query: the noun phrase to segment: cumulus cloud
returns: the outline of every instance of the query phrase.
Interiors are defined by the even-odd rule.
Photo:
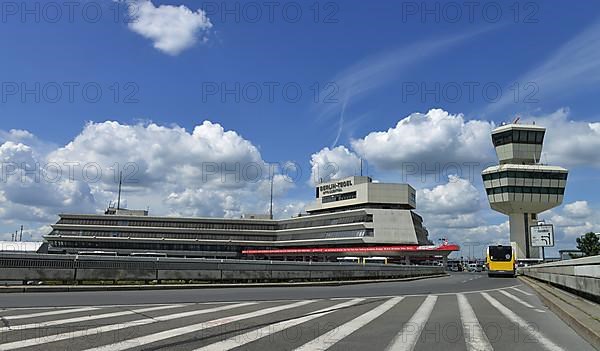
[[[25,142],[35,137],[22,132],[1,132],[0,157],[3,167],[3,181],[0,185],[0,219],[4,224],[22,221],[33,223],[52,223],[60,212],[92,213],[103,210],[109,202],[115,200],[119,171],[123,171],[123,191],[122,202],[133,208],[151,207],[151,212],[156,215],[214,216],[236,217],[246,213],[267,213],[269,205],[270,178],[273,173],[274,194],[277,203],[294,185],[292,179],[275,166],[266,164],[256,146],[234,131],[224,129],[221,125],[205,120],[190,132],[178,126],[162,126],[151,123],[130,125],[107,121],[100,123],[88,123],[78,135],[66,145],[49,150],[38,150]],[[284,215],[290,211],[280,210],[276,215]]]
[[[589,216],[592,212],[588,205],[588,201],[575,201],[564,206],[564,212],[571,216],[571,217],[578,218],[584,218]]]
[[[467,180],[460,178],[454,175],[449,175],[447,184],[441,184],[436,186],[431,189],[422,189],[418,190],[417,195],[418,204],[419,208],[425,212],[435,214],[448,214],[455,215],[472,213],[480,209],[480,191]]]
[[[409,163],[427,164],[428,169],[432,169],[432,163],[456,163],[461,166],[465,163],[480,162],[478,163],[489,162],[494,159],[493,148],[491,142],[490,133],[494,126],[491,122],[475,120],[466,121],[462,114],[454,115],[440,109],[433,109],[425,113],[414,113],[400,120],[395,127],[391,128],[386,131],[372,132],[361,139],[356,139],[351,142],[353,149],[360,155],[378,168],[385,170],[401,170]]]
[[[151,124],[124,125],[117,122],[108,121],[101,123],[89,123],[73,141],[51,153],[47,158],[60,164],[74,162],[83,165],[93,163],[98,165],[103,170],[101,181],[110,184],[115,184],[115,173],[113,169],[116,165],[124,169],[124,177],[129,185],[142,184],[146,186],[156,183],[170,183],[182,188],[193,186],[214,187],[242,187],[249,181],[258,181],[267,171],[257,148],[234,131],[226,131],[221,125],[206,121],[195,127],[191,133],[178,126],[168,127]]]
[[[547,128],[542,157],[542,162],[567,166],[591,166],[600,167],[600,154],[598,151],[600,148],[600,122],[592,122],[584,120],[576,120],[572,118],[570,109],[562,108],[550,114],[534,116],[525,116],[524,123],[535,123]]]
[[[360,174],[360,158],[353,152],[352,152],[343,146],[338,146],[332,149],[326,147],[311,156],[310,165],[311,163],[311,175],[310,184],[313,185],[321,180],[327,181]]]
[[[183,5],[178,6],[166,5],[155,6],[150,0],[129,0],[129,13],[131,20],[129,24],[129,29],[152,41],[155,48],[170,55],[177,55],[183,51],[193,46],[198,40],[205,41],[207,40],[206,36],[202,36],[213,26],[211,22],[204,11],[200,9],[193,11]]]

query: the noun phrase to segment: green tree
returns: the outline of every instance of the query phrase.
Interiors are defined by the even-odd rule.
[[[587,256],[591,256],[600,255],[600,238],[595,232],[589,232],[576,239],[577,244],[577,248],[581,251]]]

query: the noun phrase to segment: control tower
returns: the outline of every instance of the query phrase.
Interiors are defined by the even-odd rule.
[[[499,161],[499,165],[486,168],[482,171],[482,175],[489,202],[493,210],[500,212],[509,216],[510,226],[510,241],[516,244],[517,258],[537,258],[541,257],[539,247],[530,247],[530,227],[537,224],[537,215],[542,212],[558,206],[562,203],[568,174],[568,170],[561,167],[544,165],[540,164],[540,160],[545,132],[545,128],[534,125],[523,125],[514,123],[501,126],[492,131],[492,140]]]

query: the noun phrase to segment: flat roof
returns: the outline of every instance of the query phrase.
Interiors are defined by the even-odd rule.
[[[526,130],[541,131],[545,131],[546,129],[547,128],[541,126],[529,124],[516,124],[513,123],[504,125],[498,127],[492,131],[492,134],[494,134],[510,130]]]
[[[482,171],[482,174],[493,173],[493,172],[511,170],[537,171],[546,172],[567,173],[568,171],[567,169],[559,166],[555,166],[535,164],[530,165],[508,164],[501,164],[499,165],[491,166]]]

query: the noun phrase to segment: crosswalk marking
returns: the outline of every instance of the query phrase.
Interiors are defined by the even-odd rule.
[[[528,296],[532,296],[535,294],[530,293],[516,287],[512,287],[511,289],[512,289]]]
[[[511,294],[503,290],[499,290],[499,292],[511,299],[521,304],[526,307],[534,309],[534,306],[530,304]]]
[[[340,303],[333,306],[312,312],[309,315],[277,323],[243,334],[215,343],[199,348],[193,351],[226,351],[249,343],[284,330],[306,322],[326,315],[335,312],[340,309],[355,305],[365,300],[364,298],[358,298]]]
[[[484,351],[493,350],[493,349],[478,320],[471,306],[466,298],[463,294],[457,294],[458,305],[463,329],[463,333],[468,351]]]
[[[8,343],[0,344],[0,350],[10,350],[68,339],[88,336],[132,327],[136,327],[158,322],[181,318],[182,315],[190,316],[193,311],[195,315],[204,314],[232,309],[257,304],[254,302],[246,302],[236,304],[216,307],[212,308],[179,313],[152,318],[147,318],[126,322],[96,327],[83,330],[76,330],[63,333],[29,339]]]
[[[390,351],[408,351],[413,350],[420,335],[433,310],[438,297],[434,295],[429,295],[413,315],[409,321],[404,325],[403,330],[398,333],[386,349]]]
[[[386,301],[375,308],[344,324],[312,340],[296,349],[294,351],[300,351],[325,350],[349,335],[380,316],[393,307],[403,299],[403,297],[395,297]]]
[[[492,314],[526,333],[526,337],[536,343],[532,349],[560,351],[573,349],[565,339],[556,337],[557,341],[548,339],[555,336],[551,330],[533,330],[541,315],[534,312],[523,315],[527,311],[548,312],[537,308],[527,295],[532,295],[514,286],[474,292],[465,292],[449,294],[389,296],[381,297],[349,297],[328,299],[263,301],[217,302],[199,304],[185,303],[138,305],[125,308],[101,306],[73,306],[61,308],[41,308],[18,311],[14,309],[0,311],[9,315],[0,317],[4,322],[4,328],[0,323],[0,351],[44,346],[45,349],[62,349],[72,347],[74,351],[89,347],[88,351],[103,351],[157,348],[172,346],[183,339],[191,343],[187,347],[196,351],[229,351],[254,347],[256,343],[276,342],[280,346],[289,349],[299,346],[296,350],[324,350],[349,345],[360,330],[376,328],[393,317],[398,329],[384,328],[386,334],[375,334],[385,342],[392,339],[385,350],[406,351],[422,347],[423,334],[431,325],[455,316],[460,316],[460,325],[454,324],[459,332],[448,347],[453,348],[465,342],[464,351],[492,351],[501,344],[492,344],[479,317]],[[317,323],[324,320],[335,323],[322,333],[291,342],[279,337],[303,330],[311,323]],[[402,307],[412,305],[416,300],[415,311],[409,318],[402,318],[394,314]],[[455,295],[457,305],[442,304],[445,295]],[[520,338],[508,343],[518,347],[526,346]],[[471,299],[480,296],[485,300],[477,304]],[[352,320],[335,318],[340,314]],[[359,305],[363,305],[361,313],[355,307]],[[439,315],[433,312],[443,308]],[[228,329],[225,334],[219,327]],[[350,307],[347,313],[341,309]],[[193,318],[200,315],[204,318]]]
[[[97,310],[100,308],[94,307],[83,307],[85,308],[66,309],[54,310],[50,311],[33,313],[22,315],[11,315],[2,317],[3,319],[8,320],[24,319],[31,318],[49,316],[63,314],[75,313],[80,312],[84,312]]]
[[[165,331],[146,336],[129,339],[124,341],[85,350],[88,351],[115,351],[126,350],[132,348],[190,333],[196,332],[226,324],[273,313],[288,309],[302,306],[317,301],[315,300],[306,300],[289,304],[263,309],[256,311],[217,319],[205,322],[194,324]]]
[[[525,330],[529,333],[531,337],[535,338],[542,346],[548,350],[553,351],[564,351],[564,349],[557,345],[547,338],[541,333],[535,329],[531,328],[531,324],[526,321],[517,315],[498,301],[485,292],[480,294],[494,307],[499,311],[508,319],[512,322],[516,324],[521,328]]]
[[[156,306],[147,308],[115,312],[108,313],[97,315],[90,315],[86,316],[55,320],[44,322],[33,323],[0,328],[0,332],[13,331],[47,327],[71,323],[76,323],[100,319],[117,317],[154,311],[179,307],[184,305],[165,305],[163,306]]]

